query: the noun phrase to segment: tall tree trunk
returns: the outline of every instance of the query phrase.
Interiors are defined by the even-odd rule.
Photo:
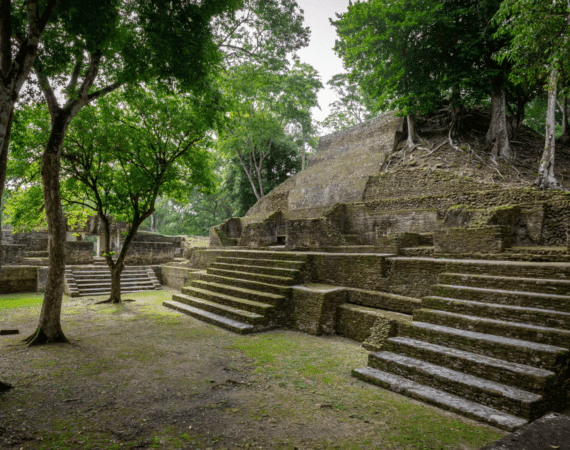
[[[8,151],[11,128],[13,120],[14,109],[12,106],[12,110],[8,118],[8,124],[2,146],[0,148],[0,269],[2,265],[2,241],[3,237],[2,228],[2,201],[6,178],[7,165],[8,155]]]
[[[38,327],[34,333],[24,341],[31,345],[35,345],[53,342],[68,342],[63,332],[60,321],[64,283],[65,265],[64,245],[66,238],[66,226],[61,204],[61,198],[59,178],[62,144],[72,115],[66,111],[56,115],[52,122],[52,129],[42,159],[41,171],[44,190],[45,211],[48,225],[49,245],[49,269],[44,297]]]
[[[408,133],[407,144],[409,147],[413,147],[417,144],[415,144],[415,139],[417,139],[416,127],[416,123],[415,116],[413,115],[408,115],[407,118]]]
[[[486,135],[486,144],[490,147],[492,155],[496,158],[510,159],[512,156],[512,150],[509,141],[506,114],[506,102],[504,90],[491,91],[492,112],[491,110],[491,121],[489,129]]]
[[[561,80],[562,94],[562,133],[558,141],[562,145],[567,145],[570,141],[570,128],[568,122],[568,104],[565,81]]]
[[[304,130],[302,130],[302,166],[301,170],[304,170],[306,165],[306,135]]]
[[[555,115],[557,91],[558,73],[557,68],[552,68],[549,79],[548,88],[548,103],[546,115],[546,129],[545,146],[539,167],[538,174],[535,185],[541,189],[560,189],[561,186],[556,179],[554,173],[555,151]]]
[[[150,231],[153,232],[155,232],[155,218],[153,213],[150,217],[151,221]]]

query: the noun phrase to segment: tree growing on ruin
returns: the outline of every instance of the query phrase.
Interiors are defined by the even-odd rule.
[[[486,139],[487,144],[494,156],[509,159],[511,154],[506,115],[507,106],[505,93],[509,66],[493,60],[492,55],[503,45],[504,37],[494,37],[496,27],[491,20],[499,7],[501,0],[452,1],[400,0],[391,1],[374,0],[350,5],[347,12],[338,16],[338,20],[332,22],[336,27],[339,38],[336,42],[335,49],[351,72],[351,80],[357,83],[374,101],[375,109],[381,111],[394,110],[407,117],[408,131],[408,147],[416,143],[414,113],[425,113],[446,107],[450,114],[449,136],[450,142],[461,126],[462,111],[465,105],[480,104],[485,97],[492,99],[491,120]]]
[[[570,53],[568,30],[570,22],[570,2],[555,2],[547,0],[505,0],[496,15],[495,20],[500,26],[497,34],[511,37],[510,45],[505,47],[495,56],[499,62],[508,61],[514,66],[510,78],[517,83],[542,81],[548,93],[548,102],[546,113],[545,145],[535,185],[542,189],[558,189],[562,187],[554,175],[555,159],[555,114],[558,84],[562,81],[566,84],[569,71],[564,71],[563,63],[568,60]]]

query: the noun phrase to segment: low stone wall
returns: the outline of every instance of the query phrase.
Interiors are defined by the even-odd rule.
[[[0,251],[0,262],[4,265],[17,265],[22,264],[23,260],[25,256],[25,245],[5,244],[1,244]]]
[[[189,255],[190,257],[188,258],[191,266],[196,269],[207,269],[211,264],[215,262],[217,257],[221,256],[228,249],[219,249],[199,248],[195,248],[193,252]]]
[[[434,241],[434,254],[449,254],[482,253],[486,253],[490,254],[501,253],[505,247],[505,238],[506,230],[501,226],[488,226],[479,228],[449,228],[435,232],[433,237]]]
[[[161,268],[162,279],[161,284],[178,289],[182,289],[186,284],[189,274],[197,271],[197,269],[191,269],[187,268],[164,265]]]
[[[133,241],[130,246],[127,254],[126,261],[126,265],[140,265],[161,264],[172,261],[174,258],[174,245],[170,242],[149,242]]]
[[[386,276],[388,265],[386,258],[390,255],[376,254],[322,253],[310,253],[301,277],[306,282],[310,282],[363,289],[376,290],[386,290]]]
[[[358,305],[344,304],[338,308],[337,315],[336,332],[341,335],[359,342],[364,342],[370,338],[374,330],[375,324],[379,321],[385,321],[394,325],[390,327],[389,335],[393,336],[397,335],[400,324],[412,322],[412,316],[406,316],[402,314],[362,307]]]
[[[332,226],[325,218],[312,219],[288,220],[286,224],[286,247],[288,250],[311,249],[317,249],[341,245],[345,244],[342,236],[337,229]],[[254,226],[252,224],[247,226]]]
[[[30,267],[22,266],[18,267],[10,266],[5,266],[0,269],[0,294],[38,292],[38,267]]]
[[[335,332],[336,317],[337,307],[346,301],[346,292],[344,288],[329,285],[317,284],[308,284],[300,286],[295,286],[292,290],[291,298],[286,309],[287,316],[286,321],[288,327],[313,335],[330,334]]]
[[[94,259],[94,243],[90,242],[80,241],[65,241],[65,263],[69,265],[74,264],[92,264]]]
[[[17,233],[13,234],[12,239],[14,244],[20,245],[24,245],[26,251],[48,251],[48,243],[49,239],[47,231],[33,231],[31,232],[27,232]]]

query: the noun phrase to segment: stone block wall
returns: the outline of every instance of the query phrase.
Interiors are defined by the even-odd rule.
[[[442,254],[459,255],[474,253],[483,253],[488,254],[501,253],[506,246],[506,241],[511,241],[505,236],[511,236],[505,226],[487,226],[478,228],[449,228],[438,231],[434,233],[434,255]]]
[[[25,266],[23,267],[3,267],[0,271],[0,294],[22,293],[33,292],[37,292],[38,288],[38,267],[29,267]]]
[[[162,264],[174,260],[174,244],[170,242],[157,242],[133,241],[129,248],[126,259],[126,264],[139,265]]]
[[[386,290],[386,275],[388,267],[387,256],[379,254],[317,253],[313,253],[308,256],[306,264],[301,277],[304,282],[309,282],[339,286],[350,287],[373,290]]]
[[[13,243],[17,245],[23,245],[26,251],[48,251],[48,243],[49,239],[47,231],[33,231],[31,232],[27,232],[17,233],[13,234],[12,239]]]
[[[80,241],[65,241],[65,263],[69,265],[86,264],[92,264],[94,260],[94,243],[90,242]]]
[[[192,273],[196,271],[196,269],[191,269],[187,268],[164,265],[161,267],[161,271],[162,279],[161,284],[178,289],[182,289],[186,284],[188,277],[189,273]]]
[[[293,288],[290,301],[286,308],[287,317],[286,323],[289,327],[312,335],[331,334],[335,332],[336,317],[337,307],[346,301],[346,292],[343,288],[327,285],[311,283]]]
[[[287,235],[286,246],[287,250],[316,249],[336,246],[345,244],[342,235],[324,218],[312,219],[290,220],[286,221],[286,237]]]
[[[25,256],[25,245],[6,244],[2,243],[0,247],[0,262],[4,265],[17,265],[22,264],[23,260]]]

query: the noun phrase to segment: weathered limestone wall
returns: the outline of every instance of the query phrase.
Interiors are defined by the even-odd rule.
[[[2,243],[0,249],[0,262],[4,265],[17,265],[21,264],[25,256],[25,245],[6,244]]]
[[[162,279],[161,284],[178,289],[182,289],[186,284],[189,274],[197,271],[197,269],[188,269],[190,268],[162,265],[161,270]]]
[[[20,293],[33,292],[37,292],[38,288],[38,267],[13,267],[3,267],[0,271],[0,294]]]
[[[175,256],[174,244],[170,242],[157,242],[133,241],[129,248],[126,259],[126,264],[131,265],[142,265],[161,264],[172,261]]]
[[[435,255],[440,254],[454,255],[470,254],[484,251],[489,254],[500,253],[504,250],[507,233],[504,227],[498,225],[478,228],[448,228],[434,233],[434,251]]]
[[[281,211],[329,207],[337,203],[361,202],[369,177],[377,174],[387,155],[392,152],[403,135],[403,119],[387,114],[363,124],[320,138],[318,151],[309,161],[307,168],[284,183],[254,205],[244,217],[264,216],[272,212]]]
[[[90,242],[80,241],[65,241],[65,263],[70,265],[73,264],[92,264],[94,259],[94,243]]]

